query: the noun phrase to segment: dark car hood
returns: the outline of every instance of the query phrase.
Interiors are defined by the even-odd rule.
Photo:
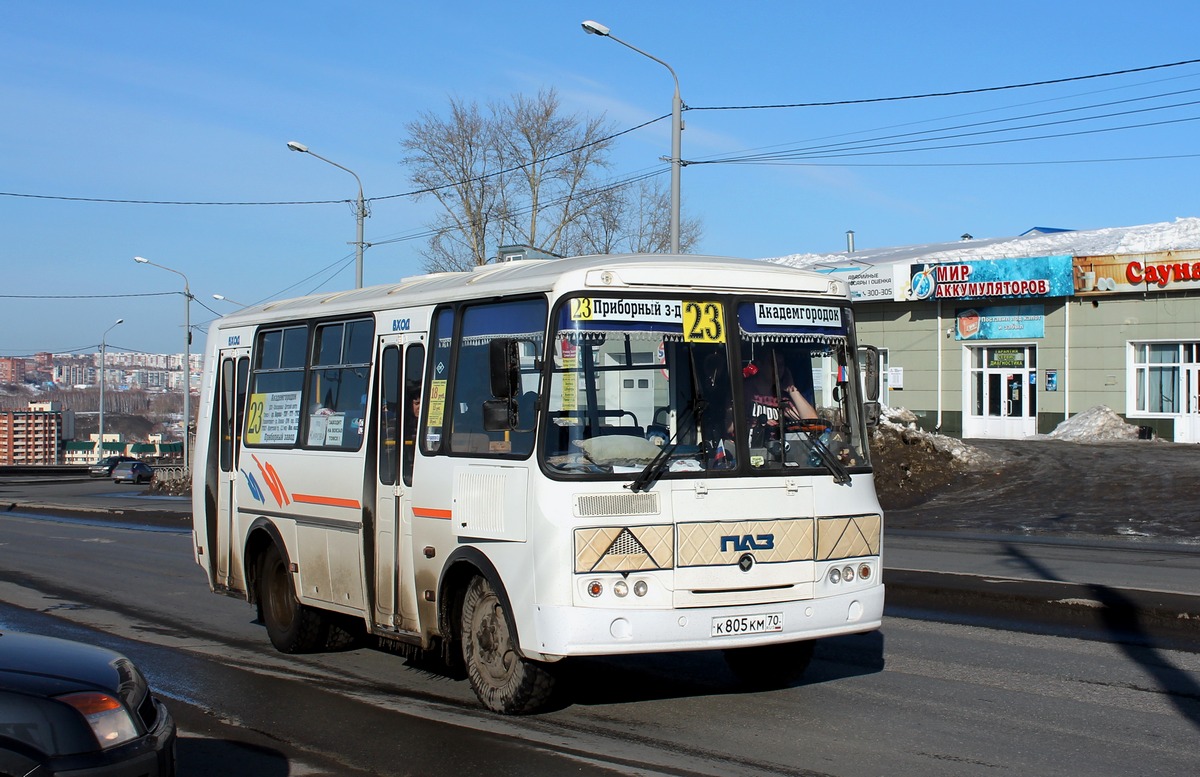
[[[119,654],[103,648],[32,634],[0,631],[0,689],[7,687],[29,690],[31,686],[42,685],[49,692],[54,693],[72,690],[101,690],[116,694],[120,693],[122,684],[128,688],[129,684],[143,682],[130,661]]]

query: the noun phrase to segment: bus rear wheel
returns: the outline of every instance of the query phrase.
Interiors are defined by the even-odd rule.
[[[727,665],[742,684],[757,689],[769,689],[785,687],[802,676],[811,662],[815,646],[815,640],[727,649],[723,651]]]
[[[481,576],[475,576],[468,585],[462,607],[461,628],[462,653],[469,681],[480,701],[491,710],[504,714],[523,714],[537,711],[549,701],[555,689],[555,677],[546,665],[523,658],[518,652],[509,624],[511,617],[490,583]]]
[[[277,546],[272,543],[263,555],[258,582],[259,586],[258,594],[262,617],[269,637],[274,647],[284,653],[302,653],[318,651],[325,646],[327,629],[325,620],[320,613],[300,603],[296,597],[289,563]]]

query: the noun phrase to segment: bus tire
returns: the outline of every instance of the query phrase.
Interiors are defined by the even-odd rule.
[[[785,687],[801,677],[809,665],[813,656],[815,640],[802,641],[723,650],[727,665],[742,684],[755,689],[771,689]]]
[[[261,608],[261,615],[271,642],[278,651],[288,654],[314,652],[325,647],[327,627],[321,613],[300,603],[295,593],[289,563],[276,544],[271,543],[264,552],[260,568],[258,596]]]
[[[483,576],[474,576],[468,585],[463,602],[461,620],[461,636],[462,652],[467,676],[473,690],[484,705],[495,712],[514,715],[535,712],[546,704],[554,693],[555,677],[546,665],[519,656],[509,623],[511,616],[490,583]]]

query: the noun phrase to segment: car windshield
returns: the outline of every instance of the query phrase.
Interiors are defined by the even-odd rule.
[[[850,311],[844,307],[733,301],[714,295],[680,299],[596,297],[573,298],[559,309],[553,343],[544,452],[547,469],[567,476],[628,477],[636,490],[655,478],[764,473],[800,469],[830,471],[866,465],[854,357],[850,337]]]

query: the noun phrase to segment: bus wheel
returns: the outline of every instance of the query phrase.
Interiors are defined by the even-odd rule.
[[[815,640],[802,641],[723,650],[724,657],[730,669],[742,684],[757,689],[781,688],[800,678],[807,668],[813,656]]]
[[[463,657],[470,684],[480,700],[491,710],[505,714],[522,714],[536,711],[548,701],[554,690],[555,678],[545,665],[521,657],[517,652],[509,625],[509,615],[489,582],[480,575],[470,581],[463,601],[461,624],[461,638]]]
[[[300,603],[295,594],[289,565],[283,555],[275,544],[271,544],[264,554],[261,564],[258,596],[263,620],[272,643],[277,650],[286,653],[300,653],[316,651],[323,647],[325,626],[324,621],[320,613]]]

